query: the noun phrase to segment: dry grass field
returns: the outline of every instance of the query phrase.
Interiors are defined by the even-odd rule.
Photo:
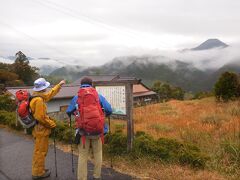
[[[139,162],[143,165],[132,166],[131,170],[140,174],[144,172],[140,169],[148,169],[143,176],[164,179],[238,179],[240,176],[240,119],[240,102],[217,103],[214,98],[204,98],[206,99],[187,101],[179,101],[173,100],[166,103],[154,104],[136,108],[134,110],[134,131],[144,131],[151,135],[155,138],[164,137],[177,139],[182,142],[192,143],[196,145],[204,152],[210,156],[210,159],[207,164],[207,169],[195,171],[189,168],[176,165],[164,165],[155,162],[151,164]],[[121,127],[126,129],[126,123],[122,121],[113,121],[112,125],[112,129]],[[125,160],[119,160],[119,164],[122,164],[120,162]],[[126,172],[128,168],[122,169]]]

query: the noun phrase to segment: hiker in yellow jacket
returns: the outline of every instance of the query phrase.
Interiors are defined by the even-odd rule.
[[[49,136],[51,132],[51,129],[55,128],[56,124],[53,119],[50,118],[47,114],[47,107],[46,102],[47,102],[53,98],[60,90],[62,85],[66,82],[63,80],[58,84],[48,91],[47,90],[47,89],[50,85],[49,81],[48,83],[44,78],[38,78],[34,83],[33,94],[31,95],[36,96],[40,96],[33,98],[30,102],[30,108],[32,112],[33,116],[37,121],[37,124],[35,125],[32,133],[35,141],[34,142],[34,147],[32,163],[32,179],[40,179],[44,178],[49,177],[51,173],[49,169],[45,169],[45,158],[47,154],[48,150],[48,144]]]

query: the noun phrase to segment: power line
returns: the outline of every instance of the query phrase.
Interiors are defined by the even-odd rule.
[[[49,49],[50,49],[56,52],[65,56],[67,56],[75,60],[79,60],[77,58],[70,56],[66,54],[62,51],[58,49],[53,47],[46,43],[24,32],[19,30],[15,27],[7,23],[0,20],[0,24],[5,25],[3,26],[7,27],[12,30],[28,38],[29,39],[30,39],[41,44]]]
[[[87,22],[87,23],[99,26],[108,30],[114,31],[119,34],[121,34],[125,36],[127,36],[140,42],[141,42],[141,37],[133,32],[128,30],[122,31],[120,26],[118,28],[112,25],[107,24],[103,21],[98,18],[95,17],[95,18],[90,17],[85,14],[68,7],[58,4],[60,3],[53,2],[49,0],[39,1],[41,0],[34,0],[34,1],[39,3],[48,8],[51,8],[66,15],[73,17],[81,21]],[[162,48],[166,48],[170,46],[169,45],[165,43],[161,42],[162,43],[157,43],[157,45],[162,44],[160,45]],[[195,53],[193,56],[198,58],[202,58],[202,56],[198,54]]]
[[[46,1],[33,0],[36,2],[40,4],[45,7],[53,9],[58,12],[60,12],[68,16],[70,16],[78,20],[83,21],[90,24],[95,25],[96,25],[107,30],[113,31],[117,31],[122,34],[123,32],[111,26],[101,22],[95,21],[97,20],[92,20],[92,19],[84,15],[79,15],[79,13],[73,12],[75,11],[69,8],[62,7],[61,5],[56,5],[58,4],[45,0]],[[126,34],[124,31],[124,35],[126,36]],[[131,38],[136,38],[132,36],[131,36]],[[67,12],[66,10],[67,8]],[[128,36],[130,36],[129,34]]]
[[[86,22],[90,24],[96,25],[103,28],[114,32],[131,38],[140,42],[142,41],[142,37],[131,31],[127,30],[122,31],[120,27],[118,28],[115,27],[106,23],[99,19],[94,19],[82,13],[75,11],[75,10],[68,7],[63,6],[57,3],[47,0],[44,1],[34,0],[34,2],[38,3],[45,7],[53,9],[66,15],[70,16],[79,20],[82,21]],[[160,42],[162,48],[166,48],[168,45],[164,43]]]

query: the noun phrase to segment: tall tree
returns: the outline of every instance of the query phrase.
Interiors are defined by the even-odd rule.
[[[234,99],[240,95],[239,93],[240,87],[239,89],[240,84],[239,77],[237,74],[230,72],[226,72],[222,74],[216,83],[214,87],[214,90],[215,96],[217,100],[221,100],[226,101]]]
[[[152,87],[152,90],[156,92],[159,95],[160,99],[168,100],[169,99],[174,99],[183,100],[185,92],[179,87],[175,87],[167,83],[164,83],[158,80],[159,81],[155,81]]]
[[[38,71],[39,69],[35,67],[31,67],[29,64],[29,61],[25,54],[20,51],[16,53],[16,59],[14,63],[13,64],[14,72],[18,75],[21,80],[23,80],[24,84],[28,85],[32,85],[34,80],[39,76]]]
[[[171,90],[171,97],[174,99],[183,100],[184,98],[185,91],[184,91],[179,87],[172,87]]]

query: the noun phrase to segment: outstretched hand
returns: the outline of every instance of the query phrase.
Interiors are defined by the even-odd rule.
[[[59,83],[61,86],[67,82],[65,80],[61,80],[63,81],[59,81],[61,82]]]

